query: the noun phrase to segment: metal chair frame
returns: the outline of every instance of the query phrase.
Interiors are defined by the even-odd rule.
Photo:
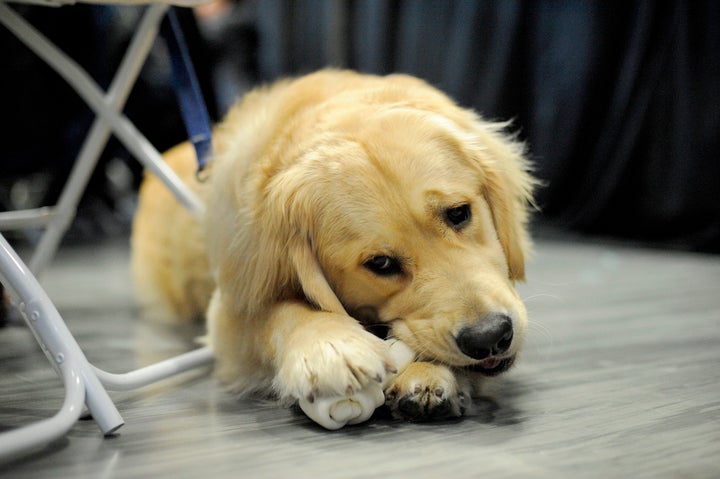
[[[122,109],[158,33],[160,24],[169,6],[165,3],[153,3],[147,7],[108,91],[104,93],[83,69],[14,11],[4,1],[0,0],[0,22],[66,80],[86,102],[97,116],[89,131],[57,204],[53,207],[0,213],[0,231],[43,226],[44,230],[28,266],[22,260],[0,232],[0,279],[10,292],[13,300],[49,361],[62,379],[65,390],[64,403],[53,417],[0,434],[0,459],[13,458],[36,449],[66,435],[87,408],[103,434],[112,434],[125,423],[107,391],[135,389],[212,362],[212,354],[207,346],[138,370],[122,374],[112,374],[95,367],[89,362],[58,311],[35,277],[46,267],[56,253],[59,243],[76,215],[77,206],[109,137],[112,132],[145,168],[161,179],[178,200],[200,219],[203,213],[203,204],[164,162],[161,155],[122,113]],[[37,1],[30,2],[44,4],[73,3],[73,0]],[[180,0],[172,3],[189,5],[206,1]]]

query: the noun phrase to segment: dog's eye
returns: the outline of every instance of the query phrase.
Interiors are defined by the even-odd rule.
[[[445,212],[446,221],[450,226],[456,230],[459,230],[463,228],[470,222],[471,216],[471,209],[469,204],[465,204],[456,207],[448,208]]]
[[[378,275],[383,276],[390,276],[399,274],[403,271],[400,263],[397,259],[387,256],[375,256],[368,260],[364,264],[365,268]]]

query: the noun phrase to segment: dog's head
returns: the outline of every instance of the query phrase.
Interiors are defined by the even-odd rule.
[[[261,234],[255,239],[257,252],[239,258],[256,266],[243,274],[255,274],[252,289],[243,295],[272,302],[294,296],[330,312],[347,313],[367,323],[383,323],[424,358],[489,374],[501,373],[511,365],[526,333],[527,313],[514,288],[515,281],[524,279],[524,265],[530,245],[526,232],[527,210],[533,184],[521,146],[503,132],[504,125],[485,123],[470,112],[456,108],[451,115],[400,105],[333,115],[334,128],[319,128],[298,150],[286,166],[265,176],[254,211]]]

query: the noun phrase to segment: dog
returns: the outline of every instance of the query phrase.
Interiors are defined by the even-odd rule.
[[[142,304],[162,307],[160,315],[186,319],[206,317],[208,343],[216,358],[215,375],[240,392],[264,394],[288,400],[352,394],[371,382],[388,382],[385,399],[395,417],[416,420],[463,416],[484,377],[498,375],[514,365],[527,332],[527,312],[514,286],[525,278],[525,262],[532,248],[527,226],[535,183],[523,144],[507,131],[508,123],[488,122],[420,79],[398,74],[383,77],[336,70],[325,70],[255,89],[244,97],[214,130],[215,153],[206,182],[196,180],[194,149],[186,142],[164,154],[167,162],[207,205],[204,218],[198,221],[182,208],[152,174],[141,185],[131,241],[134,278]],[[379,326],[411,347],[417,358],[397,372],[383,340],[368,330]]]

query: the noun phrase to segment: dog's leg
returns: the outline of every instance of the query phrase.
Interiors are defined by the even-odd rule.
[[[462,378],[458,378],[448,366],[422,361],[411,363],[394,377],[386,389],[386,403],[389,407],[394,417],[410,420],[419,420],[438,419],[462,416],[469,404],[471,391],[469,384]]]
[[[311,401],[316,397],[350,396],[371,382],[383,383],[389,374],[396,370],[385,342],[368,332],[354,319],[346,315],[319,311],[302,302],[288,301],[274,305],[262,318],[249,319],[235,317],[229,312],[221,298],[221,294],[216,290],[208,310],[208,339],[216,357],[216,375],[223,381],[236,386],[238,390],[245,392],[270,390],[282,400],[293,400],[301,398]]]
[[[301,302],[287,302],[274,306],[267,323],[268,353],[272,355],[275,362],[276,373],[273,386],[280,397],[304,398],[311,401],[316,397],[351,395],[361,390],[370,382],[382,383],[395,368],[385,342],[368,332],[354,319],[345,315],[318,311]]]

